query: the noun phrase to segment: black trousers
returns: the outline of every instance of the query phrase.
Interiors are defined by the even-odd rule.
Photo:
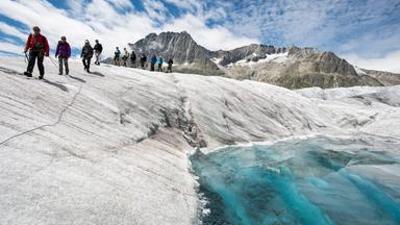
[[[29,56],[28,63],[27,72],[32,73],[33,71],[36,59],[37,59],[38,68],[39,70],[40,76],[43,76],[45,73],[44,65],[43,64],[44,58],[44,54],[41,52],[37,52],[31,51],[30,53],[29,51]]]
[[[89,73],[90,69],[91,58],[83,58],[82,60],[84,67],[84,69],[88,71]]]

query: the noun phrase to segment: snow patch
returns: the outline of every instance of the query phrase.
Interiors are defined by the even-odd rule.
[[[354,66],[354,68],[357,74],[360,75],[367,75],[367,73],[357,66]]]
[[[287,61],[288,59],[288,52],[284,52],[286,53],[268,54],[264,58],[257,61],[253,61],[250,59],[244,59],[237,61],[238,62],[228,64],[227,67],[242,66],[253,66],[261,64],[270,62],[283,63]],[[255,55],[254,55],[255,57],[257,56]]]

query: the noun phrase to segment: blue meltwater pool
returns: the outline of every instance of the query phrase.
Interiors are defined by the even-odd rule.
[[[295,225],[299,224],[308,225],[391,225],[400,224],[400,149],[399,145],[389,143],[371,144],[360,139],[335,139],[322,137],[303,140],[294,140],[282,142],[271,145],[255,145],[244,147],[236,146],[228,147],[205,155],[199,151],[191,156],[191,160],[194,173],[199,177],[199,195],[206,201],[201,220],[204,225]]]

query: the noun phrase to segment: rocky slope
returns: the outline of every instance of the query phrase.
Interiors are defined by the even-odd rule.
[[[222,77],[179,74],[152,73],[141,70],[104,65],[92,68],[95,72],[91,74],[84,73],[80,61],[71,61],[71,77],[56,75],[58,71],[51,62],[46,60],[47,80],[43,81],[28,79],[19,74],[26,66],[23,59],[0,58],[0,224],[17,224],[21,225],[46,224],[151,224],[180,225],[197,224],[199,202],[196,190],[197,182],[190,172],[187,153],[195,147],[206,147],[205,151],[213,151],[218,147],[230,144],[271,141],[288,138],[318,135],[359,136],[378,135],[382,139],[394,144],[399,140],[400,109],[399,104],[400,87],[334,89],[327,91],[313,88],[296,92],[280,87],[253,81],[239,81]]]
[[[361,70],[357,72],[362,75],[367,75],[376,79],[380,81],[383,85],[387,86],[394,85],[399,85],[400,83],[400,75],[398,74],[391,73],[387,72],[373,70],[359,69]]]
[[[175,58],[175,70],[179,72],[187,72],[205,75],[220,75],[241,80],[247,79],[265,82],[293,89],[316,86],[321,88],[340,87],[347,87],[361,85],[374,86],[391,85],[395,85],[399,84],[400,75],[388,73],[375,72],[371,71],[360,70],[356,71],[355,67],[345,60],[340,58],[332,52],[321,52],[312,48],[285,47],[281,48],[271,46],[255,44],[238,48],[230,51],[210,51],[197,44],[187,32],[176,33],[172,32],[163,32],[158,35],[153,33],[133,44],[129,44],[129,47],[137,53],[144,53],[148,55],[156,54],[161,56],[166,59]]]
[[[213,75],[221,73],[218,68],[217,65],[210,60],[212,56],[212,52],[197,44],[187,32],[176,33],[170,32],[165,32],[158,35],[153,33],[140,40],[134,44],[129,44],[130,48],[139,54],[144,54],[148,56],[155,54],[161,56],[166,60],[173,58],[176,65],[179,66],[179,71],[182,72],[205,74],[213,74]]]

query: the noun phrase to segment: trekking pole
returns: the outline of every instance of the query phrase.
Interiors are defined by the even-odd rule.
[[[29,61],[28,57],[27,52],[24,52],[25,58],[25,62],[28,63]]]
[[[55,62],[52,58],[51,56],[47,57],[49,58],[53,65],[57,68],[57,66]]]

